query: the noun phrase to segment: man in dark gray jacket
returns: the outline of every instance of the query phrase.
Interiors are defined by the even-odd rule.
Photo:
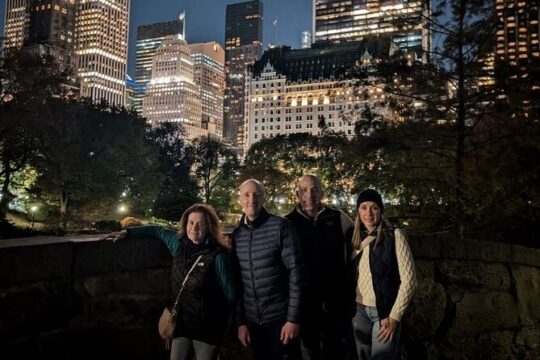
[[[245,181],[240,187],[239,200],[244,212],[239,225],[232,233],[233,260],[239,277],[240,293],[237,309],[238,338],[245,347],[252,343],[255,359],[294,359],[300,357],[300,348],[298,339],[302,288],[304,281],[303,265],[298,240],[294,230],[286,219],[268,213],[264,208],[265,197],[263,185],[255,179]]]

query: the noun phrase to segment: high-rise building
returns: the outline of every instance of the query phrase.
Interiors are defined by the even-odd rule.
[[[188,139],[207,134],[207,130],[202,128],[201,120],[202,116],[202,107],[199,87],[195,82],[195,70],[189,47],[185,41],[177,36],[168,36],[162,42],[153,58],[152,71],[152,76],[150,81],[147,85],[146,95],[143,99],[143,115],[151,125],[156,125],[162,122],[174,122],[181,123],[186,130]]]
[[[377,61],[381,54],[388,54],[389,48],[381,49],[379,44],[363,42],[348,42],[341,44],[315,44],[309,49],[292,49],[288,47],[274,48],[266,51],[260,60],[255,63],[246,81],[246,113],[244,151],[248,150],[251,145],[265,138],[296,133],[309,133],[313,135],[321,134],[322,128],[341,133],[351,137],[355,135],[355,121],[366,104],[374,104],[385,97],[381,84],[359,88],[351,70],[358,67],[363,67],[367,70]],[[390,118],[390,112],[385,107],[376,110]],[[365,95],[366,91],[370,95],[368,100]]]
[[[30,16],[29,13],[30,0],[6,0],[4,23],[4,31],[3,50],[5,51],[11,48],[20,48],[23,44],[27,36]]]
[[[262,52],[263,28],[263,4],[260,0],[251,1],[227,5],[226,10],[225,49],[226,83],[224,113],[224,136],[231,142],[240,146],[243,139],[245,83],[247,67],[255,62],[260,56]]]
[[[225,84],[225,73],[224,68],[225,58],[225,54],[224,50],[219,43],[215,42],[191,44],[189,46],[194,64],[194,69],[195,83],[200,87],[200,96],[202,103],[202,127],[208,130],[209,134],[214,134],[220,139],[223,134],[223,111]]]
[[[80,80],[80,95],[95,101],[106,101],[111,105],[125,105],[126,97],[126,87],[125,83],[127,64],[130,0],[79,0],[76,9],[75,32],[75,51],[77,58],[77,74]]]
[[[430,33],[423,28],[422,14],[426,11],[421,0],[313,0],[313,32],[315,42],[328,41],[335,43],[350,41],[359,41],[367,37],[390,37],[393,43],[403,49],[415,50],[419,55],[422,49],[430,49]],[[407,21],[407,30],[398,29],[397,20]]]
[[[75,66],[73,50],[74,42],[75,0],[29,0],[29,23],[27,35],[24,41],[24,47],[28,50],[43,55],[49,55],[54,57],[61,66],[71,68]]]
[[[137,29],[136,59],[135,72],[135,81],[138,88],[142,90],[140,94],[135,94],[134,103],[134,108],[140,115],[142,112],[142,98],[146,90],[146,87],[152,76],[152,59],[165,37],[175,35],[185,40],[185,12],[181,12],[177,20],[140,26]]]
[[[522,0],[496,0],[496,10],[499,21],[497,23],[496,60],[508,62],[511,66],[522,66],[527,64],[534,59],[540,59],[540,2],[537,0],[528,1]]]

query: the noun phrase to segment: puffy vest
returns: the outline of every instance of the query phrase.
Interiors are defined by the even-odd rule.
[[[384,239],[377,245],[375,240],[369,245],[370,249],[369,261],[373,286],[376,298],[376,306],[380,320],[388,317],[395,302],[401,282],[399,272],[397,261],[395,245],[395,236],[394,234],[395,228],[391,225],[384,228]],[[358,281],[358,266],[362,253],[359,253],[353,261],[354,281],[354,289],[356,289],[356,285]]]
[[[180,250],[173,260],[171,275],[171,305],[174,303],[182,282],[192,265],[199,255],[203,255],[201,259],[190,275],[186,283],[177,306],[177,316],[174,337],[186,337],[206,342],[212,344],[216,344],[224,333],[228,312],[228,303],[216,277],[214,261],[217,255],[224,250],[209,239],[208,245],[192,253],[187,260],[182,254],[183,243]],[[179,241],[190,241],[185,238]]]

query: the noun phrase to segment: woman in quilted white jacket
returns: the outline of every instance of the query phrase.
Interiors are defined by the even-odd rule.
[[[369,188],[359,194],[357,201],[358,214],[356,220],[353,238],[353,258],[352,263],[354,296],[356,307],[353,319],[353,325],[356,348],[359,360],[377,359],[396,359],[401,328],[400,324],[402,317],[412,298],[416,285],[416,278],[414,262],[405,232],[401,229],[383,220],[382,215],[384,208],[381,195],[376,191]]]

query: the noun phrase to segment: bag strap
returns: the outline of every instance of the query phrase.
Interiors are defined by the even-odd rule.
[[[193,264],[187,274],[182,283],[177,296],[175,302],[173,306],[172,311],[175,311],[177,305],[181,294],[183,291],[185,285],[190,275],[194,269],[195,267],[199,262],[203,255],[202,254],[198,256],[198,257]]]

